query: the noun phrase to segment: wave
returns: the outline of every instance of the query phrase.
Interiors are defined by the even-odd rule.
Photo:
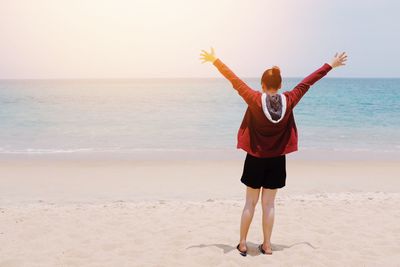
[[[19,149],[8,149],[0,148],[0,154],[60,154],[99,153],[128,153],[126,154],[135,153],[152,153],[157,152],[162,153],[173,152],[182,153],[189,152],[187,153],[206,152],[216,152],[214,153],[222,152],[233,153],[239,150],[232,148],[223,149],[211,148],[122,148],[118,147],[118,148],[107,149],[97,148],[92,148],[50,149],[39,149],[35,148]],[[396,153],[400,153],[400,146],[394,146],[394,149],[386,149],[364,148],[331,148],[307,147],[303,147],[299,148],[299,151],[312,152],[330,152],[328,151],[337,152],[363,152]]]

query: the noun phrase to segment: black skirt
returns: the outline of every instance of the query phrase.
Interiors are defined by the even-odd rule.
[[[270,189],[274,189],[281,188],[285,186],[286,178],[286,159],[285,155],[277,156],[278,157],[261,158],[255,157],[247,153],[246,158],[244,164],[243,173],[241,178],[241,182],[250,187],[257,189],[261,187]]]

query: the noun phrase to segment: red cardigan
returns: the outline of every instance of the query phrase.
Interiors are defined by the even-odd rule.
[[[286,111],[282,119],[277,123],[271,122],[266,116],[262,107],[262,93],[252,89],[239,78],[218,58],[213,64],[219,70],[221,74],[231,82],[233,87],[248,105],[242,122],[237,134],[237,147],[244,150],[255,157],[274,157],[290,153],[298,150],[298,134],[293,113],[293,109],[303,96],[313,84],[326,75],[333,68],[327,63],[305,78],[290,91],[282,92],[286,99]]]

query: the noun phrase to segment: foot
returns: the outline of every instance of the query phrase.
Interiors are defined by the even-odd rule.
[[[237,249],[240,253],[242,256],[246,256],[247,252],[247,247],[245,243],[239,243],[236,248],[237,248]]]
[[[242,251],[247,251],[247,247],[246,242],[240,242],[239,245],[239,249]]]
[[[259,247],[260,252],[264,254],[270,254],[268,255],[272,254],[272,248],[270,243],[262,243],[264,244],[260,244]]]

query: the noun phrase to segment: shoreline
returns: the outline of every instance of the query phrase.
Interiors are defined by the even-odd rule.
[[[115,158],[111,159],[49,159],[38,157],[28,159],[0,159],[0,181],[2,185],[0,189],[0,203],[27,202],[40,200],[53,202],[76,201],[105,201],[122,200],[126,201],[141,200],[175,199],[188,200],[227,199],[240,199],[244,197],[245,185],[240,182],[244,159],[236,160],[136,160]],[[308,193],[372,192],[400,192],[400,165],[398,160],[323,160],[287,159],[287,171],[286,186],[278,191],[278,195],[290,195]]]
[[[166,149],[149,149],[147,150],[125,151],[97,151],[99,152],[87,151],[57,152],[0,152],[0,160],[79,160],[131,160],[142,161],[163,160],[167,161],[188,160],[198,160],[202,161],[217,160],[244,160],[247,152],[241,149],[176,149],[172,150]],[[363,160],[388,161],[400,161],[400,151],[394,151],[346,150],[310,149],[301,149],[286,155],[288,160],[304,160],[327,161],[335,160],[336,161],[359,161]]]

